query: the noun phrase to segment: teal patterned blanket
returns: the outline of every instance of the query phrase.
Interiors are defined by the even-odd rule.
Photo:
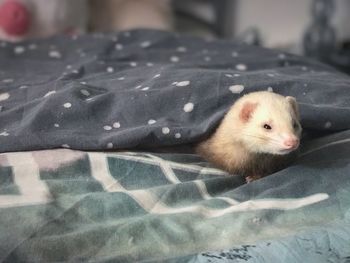
[[[350,255],[350,132],[344,132],[307,143],[295,165],[258,181],[247,184],[240,177],[230,176],[221,171],[212,168],[195,155],[185,154],[162,154],[138,152],[84,152],[65,149],[28,152],[6,153],[0,155],[0,262],[155,262],[348,262]],[[222,249],[227,249],[219,252],[208,252]]]

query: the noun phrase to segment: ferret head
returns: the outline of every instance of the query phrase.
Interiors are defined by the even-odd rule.
[[[271,92],[256,92],[245,95],[240,99],[235,107],[238,107],[236,113],[240,124],[240,140],[249,151],[259,153],[266,153],[282,155],[287,154],[297,149],[299,145],[302,128],[299,122],[299,117],[298,106],[295,98],[289,96],[285,97]]]

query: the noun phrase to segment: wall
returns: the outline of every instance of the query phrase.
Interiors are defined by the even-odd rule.
[[[277,46],[286,45],[292,43],[301,43],[303,33],[309,23],[311,18],[310,13],[310,6],[313,0],[237,0],[234,15],[235,13],[235,21],[233,30],[237,33],[241,33],[246,29],[252,26],[257,26],[262,34],[265,46]],[[339,39],[350,38],[350,0],[336,0],[336,10],[334,24],[336,26]]]

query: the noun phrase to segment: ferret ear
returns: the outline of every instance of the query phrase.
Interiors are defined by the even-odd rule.
[[[246,102],[245,102],[239,114],[239,118],[244,122],[248,122],[250,119],[253,113],[258,105],[258,103]]]
[[[295,98],[290,96],[287,96],[286,98],[287,100],[290,104],[294,112],[296,117],[299,119],[300,117],[298,104]]]

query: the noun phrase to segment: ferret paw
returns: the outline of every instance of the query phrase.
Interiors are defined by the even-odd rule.
[[[246,183],[250,183],[263,177],[259,175],[253,175],[245,177],[246,181]]]

